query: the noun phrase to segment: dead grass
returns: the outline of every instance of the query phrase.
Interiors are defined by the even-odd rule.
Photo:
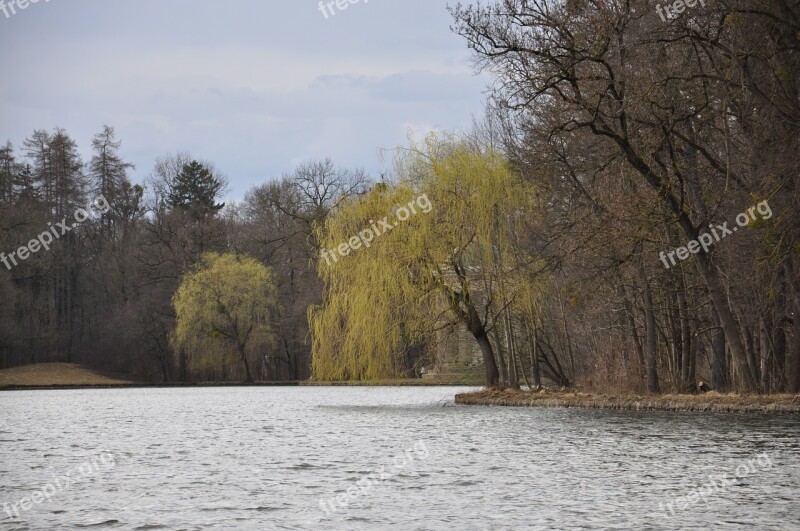
[[[0,370],[0,389],[5,387],[26,386],[101,385],[119,385],[133,383],[126,380],[111,378],[77,364],[61,363],[46,363],[29,365]]]
[[[722,394],[715,392],[695,395],[671,394],[647,396],[625,395],[604,395],[565,391],[548,390],[535,392],[527,391],[486,391],[456,395],[456,403],[471,405],[586,408],[637,410],[692,411],[723,412],[746,412],[800,414],[800,395],[752,395]]]

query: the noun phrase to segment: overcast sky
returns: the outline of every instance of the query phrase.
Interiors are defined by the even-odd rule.
[[[83,156],[88,159],[91,137],[106,123],[115,127],[124,158],[136,164],[133,180],[140,181],[151,172],[156,157],[184,149],[198,157],[212,161],[232,179],[230,198],[240,199],[248,188],[289,171],[302,161],[330,156],[340,166],[365,168],[374,177],[391,162],[382,162],[377,150],[405,144],[409,129],[419,135],[430,129],[449,130],[468,128],[473,115],[481,115],[487,78],[475,75],[465,41],[450,31],[451,18],[446,10],[447,0],[362,0],[325,18],[315,0],[52,0],[41,0],[7,18],[0,9],[0,141],[10,140],[17,146],[36,129],[65,128],[79,144]]]

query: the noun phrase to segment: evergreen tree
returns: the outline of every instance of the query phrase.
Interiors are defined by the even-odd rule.
[[[223,183],[214,174],[211,168],[193,159],[191,162],[184,164],[181,171],[170,185],[167,196],[167,204],[174,209],[181,209],[189,212],[195,217],[199,219],[211,217],[224,207],[224,203],[215,203],[223,187]]]
[[[33,169],[29,163],[21,164],[13,182],[13,187],[14,199],[16,203],[21,204],[26,202],[33,203],[39,203],[40,196],[36,189],[34,180]]]

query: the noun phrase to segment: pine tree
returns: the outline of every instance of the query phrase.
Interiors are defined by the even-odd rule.
[[[181,171],[170,185],[167,196],[167,204],[174,209],[181,209],[189,212],[195,217],[199,219],[211,217],[224,207],[224,203],[215,203],[223,187],[223,183],[216,177],[211,169],[193,159],[190,163],[184,164]]]
[[[33,169],[29,163],[21,164],[13,182],[13,194],[17,203],[25,203],[23,202],[38,203],[40,200],[40,195],[36,189]]]

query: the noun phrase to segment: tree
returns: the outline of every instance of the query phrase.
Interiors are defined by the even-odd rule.
[[[14,197],[14,186],[17,181],[20,168],[15,158],[13,146],[9,140],[6,145],[0,148],[0,205],[7,205],[11,204]]]
[[[313,332],[313,366],[315,378],[328,380],[387,378],[403,374],[404,349],[429,337],[437,328],[462,326],[473,336],[483,355],[487,387],[516,386],[514,371],[516,360],[503,361],[497,338],[493,345],[490,333],[502,331],[504,311],[515,301],[521,283],[538,281],[531,271],[536,262],[512,248],[513,234],[522,228],[532,208],[533,190],[511,172],[500,153],[472,146],[458,139],[439,140],[430,136],[423,147],[409,150],[398,159],[396,184],[377,184],[367,195],[347,201],[318,230],[318,240],[329,256],[343,245],[366,247],[331,260],[320,261],[320,273],[326,286],[323,305],[308,310]],[[392,226],[388,219],[393,214],[397,222]]]
[[[321,303],[322,284],[317,275],[317,264],[320,252],[313,228],[321,223],[347,199],[364,193],[368,179],[363,171],[336,167],[330,159],[301,163],[294,171],[278,180],[253,188],[246,196],[244,213],[251,232],[250,245],[246,248],[250,254],[259,258],[272,267],[276,277],[281,301],[278,336],[281,348],[272,359],[267,360],[266,372],[277,375],[285,374],[293,380],[310,376],[311,360],[307,314],[308,306]]]
[[[94,153],[89,165],[89,174],[94,180],[96,192],[106,198],[108,202],[113,204],[126,186],[130,186],[127,176],[127,171],[135,167],[131,164],[124,162],[117,152],[120,147],[121,143],[116,141],[113,127],[105,125],[102,132],[95,135],[92,141]]]
[[[756,160],[762,151],[753,140],[753,132],[771,130],[768,116],[780,116],[780,131],[795,129],[784,137],[796,143],[796,76],[787,74],[797,62],[796,48],[796,12],[785,3],[762,8],[763,2],[714,2],[666,24],[647,13],[646,3],[619,1],[600,2],[527,0],[501,0],[492,5],[458,6],[453,9],[456,32],[465,37],[481,65],[492,69],[498,80],[495,100],[512,113],[517,142],[529,152],[522,158],[528,167],[534,167],[528,155],[544,146],[548,155],[564,156],[563,166],[571,171],[564,178],[585,192],[594,177],[614,170],[624,181],[640,188],[642,196],[655,195],[663,244],[675,247],[697,238],[721,212],[735,213],[753,200],[771,196],[779,190],[794,194],[797,172],[785,172],[783,162],[772,168]],[[702,252],[690,262],[703,283],[731,353],[734,382],[739,390],[751,392],[758,388],[758,364],[749,326],[744,326],[736,304],[728,295],[730,268],[722,268],[716,255]],[[760,39],[745,43],[738,42],[758,32],[738,31],[739,26],[763,27],[779,37],[762,48]],[[748,94],[748,90],[774,92],[774,108],[752,117],[760,102]],[[657,233],[640,217],[636,228],[655,241]],[[784,226],[785,243],[793,242],[795,230],[778,219],[773,223]],[[750,76],[755,73],[787,82],[753,82]],[[576,171],[589,158],[595,157],[596,166],[587,173]],[[776,250],[765,245],[764,253],[786,252],[792,245]],[[633,209],[623,209],[632,221],[638,216]],[[691,349],[691,342],[681,341],[678,349]],[[776,318],[785,324],[785,309]],[[766,64],[776,65],[774,73],[765,68]],[[774,171],[782,173],[782,180],[775,179]],[[750,178],[750,173],[764,175],[759,179]],[[780,261],[772,272],[784,267]]]
[[[224,182],[216,176],[211,168],[195,160],[193,160],[183,165],[180,172],[170,184],[167,197],[167,204],[174,209],[181,209],[189,212],[198,219],[204,219],[212,216],[225,207],[224,203],[216,203],[216,199],[224,187]]]
[[[78,152],[76,143],[64,129],[56,128],[52,134],[42,130],[34,131],[33,135],[24,142],[27,157],[32,161],[33,176],[37,185],[41,198],[56,218],[69,214],[76,208],[85,204],[85,191],[86,183],[83,173],[83,163]]]
[[[253,382],[251,367],[253,360],[261,356],[272,341],[271,317],[276,305],[275,288],[271,271],[256,260],[245,256],[230,254],[206,253],[193,271],[185,275],[173,299],[176,318],[176,325],[171,341],[175,351],[185,351],[191,367],[198,369],[211,368],[223,368],[234,363],[240,363],[244,370],[245,381]]]
[[[222,193],[226,179],[208,162],[201,162],[197,174],[211,175],[212,179],[201,179],[193,185],[183,170],[197,160],[188,153],[179,153],[158,158],[148,184],[149,194],[146,203],[152,214],[143,220],[141,240],[135,249],[137,258],[142,267],[139,273],[140,288],[137,320],[150,323],[146,339],[149,352],[162,368],[162,374],[168,373],[174,378],[186,382],[189,378],[187,360],[183,351],[178,353],[175,370],[171,369],[174,359],[169,351],[168,333],[175,328],[174,308],[170,302],[182,279],[207,251],[220,252],[225,250],[225,227],[215,207],[218,197],[209,197],[207,193]]]

